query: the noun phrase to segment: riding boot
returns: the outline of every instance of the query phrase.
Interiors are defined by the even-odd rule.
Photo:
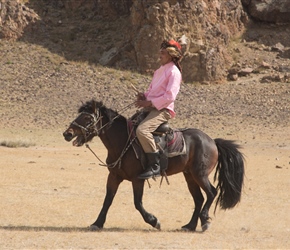
[[[146,153],[147,161],[147,167],[145,171],[141,174],[138,177],[138,178],[143,179],[148,179],[154,176],[155,177],[161,176],[160,175],[160,156],[159,152],[154,152],[156,153]]]

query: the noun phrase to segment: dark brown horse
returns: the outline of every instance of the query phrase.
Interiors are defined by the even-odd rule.
[[[187,150],[186,154],[181,155],[169,158],[168,165],[166,172],[168,176],[182,172],[188,185],[188,188],[194,200],[195,208],[191,219],[188,224],[184,225],[182,229],[191,231],[195,231],[197,226],[198,220],[200,218],[203,232],[208,229],[209,223],[209,210],[217,194],[217,204],[223,209],[233,208],[240,201],[244,176],[244,159],[242,153],[238,150],[239,146],[232,141],[221,139],[211,139],[208,135],[197,129],[187,129],[182,132],[184,137]],[[129,134],[127,128],[127,119],[115,111],[104,106],[102,102],[97,102],[93,100],[88,102],[79,108],[79,116],[73,121],[69,127],[63,134],[65,140],[70,141],[74,138],[73,145],[80,146],[89,141],[95,136],[99,137],[108,151],[106,162],[109,172],[106,189],[106,194],[103,205],[97,219],[91,226],[92,229],[99,229],[103,228],[107,214],[119,186],[124,179],[132,182],[135,208],[139,211],[145,222],[155,228],[160,229],[160,223],[156,217],[144,209],[142,201],[144,186],[144,180],[138,178],[138,176],[143,170],[141,163],[136,157],[135,153],[130,143]],[[215,167],[216,171],[214,178],[218,183],[216,189],[210,182],[208,177]],[[206,193],[207,198],[205,204],[201,189]]]

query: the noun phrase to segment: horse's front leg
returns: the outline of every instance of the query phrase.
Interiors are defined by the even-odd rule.
[[[152,214],[148,213],[144,208],[142,202],[143,193],[144,189],[144,180],[138,179],[134,181],[132,181],[132,182],[134,198],[134,202],[135,208],[139,211],[143,218],[145,222],[149,224],[153,227],[159,230],[161,229],[161,227],[160,223],[156,217]]]
[[[117,176],[110,173],[108,176],[107,180],[106,189],[106,194],[102,208],[99,214],[97,220],[89,227],[93,230],[95,230],[102,229],[104,224],[106,220],[107,213],[112,203],[116,193],[120,184],[123,180]]]

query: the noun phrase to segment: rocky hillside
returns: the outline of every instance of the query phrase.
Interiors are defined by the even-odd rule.
[[[236,58],[229,49],[237,40],[244,41],[257,41],[261,46],[266,45],[272,47],[279,43],[283,46],[282,50],[289,52],[282,55],[289,58],[290,37],[289,28],[289,7],[286,0],[269,1],[231,0],[227,1],[171,0],[166,1],[156,0],[141,1],[137,0],[113,1],[81,0],[63,0],[59,1],[37,0],[2,0],[2,6],[0,10],[0,37],[17,38],[32,44],[37,44],[49,49],[53,53],[63,56],[68,60],[86,61],[92,64],[98,64],[119,69],[132,70],[142,73],[151,73],[158,65],[158,51],[160,42],[164,39],[173,38],[181,42],[184,54],[182,65],[184,69],[183,78],[186,82],[220,82],[228,78],[228,71],[236,62]],[[269,26],[272,31],[253,37],[257,30],[252,28],[254,23],[251,18],[272,22],[274,26]],[[276,31],[277,24],[279,31],[283,30],[283,40],[273,39],[273,28]],[[279,26],[282,21],[283,29]],[[26,2],[24,6],[21,2]]]
[[[65,128],[77,114],[78,107],[84,102],[93,98],[104,101],[105,105],[114,109],[120,111],[135,100],[132,84],[141,91],[146,89],[152,77],[129,71],[122,71],[80,62],[69,61],[62,57],[52,53],[47,49],[37,45],[19,42],[0,41],[0,60],[1,70],[0,79],[1,87],[0,92],[1,128],[8,128],[31,129],[35,128],[48,129]],[[271,66],[262,73],[254,73],[239,77],[237,81],[216,85],[191,84],[183,83],[176,105],[177,117],[171,122],[176,127],[195,127],[208,130],[212,128],[225,130],[229,127],[239,130],[241,125],[246,126],[247,130],[252,126],[261,126],[265,129],[274,128],[278,126],[289,127],[290,121],[290,83],[270,80],[261,83],[262,78],[276,71]],[[246,44],[241,47],[235,47],[244,53],[260,56],[264,51],[256,48],[254,43]],[[123,110],[122,114],[128,117],[134,113],[136,109],[132,104],[129,109]],[[264,54],[274,55],[274,52]]]

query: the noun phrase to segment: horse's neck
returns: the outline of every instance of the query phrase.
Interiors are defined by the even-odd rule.
[[[116,120],[112,122],[112,123],[108,128],[104,128],[99,136],[102,142],[107,149],[108,150],[108,154],[117,157],[119,156],[126,145],[128,138],[127,126],[126,122]]]

